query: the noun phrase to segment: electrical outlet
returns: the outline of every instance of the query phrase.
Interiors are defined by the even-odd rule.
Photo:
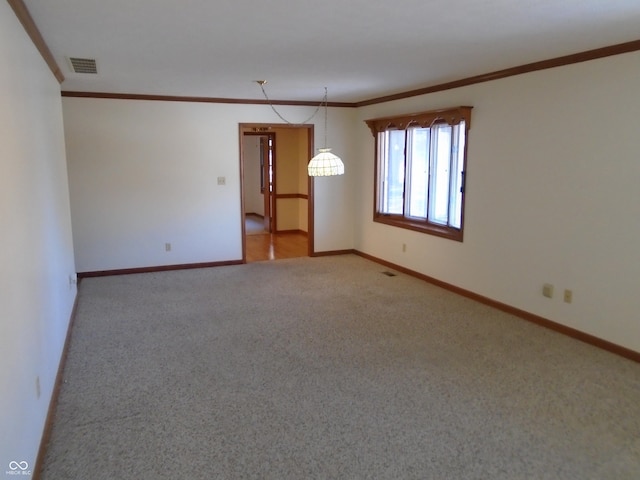
[[[554,289],[553,285],[547,283],[543,285],[542,289],[542,293],[544,297],[551,298],[553,297],[553,293]]]
[[[226,177],[222,176],[218,177],[217,178],[217,184],[222,186],[226,185]]]
[[[35,384],[36,386],[36,393],[37,399],[39,399],[41,395],[41,389],[39,376],[36,376]]]
[[[564,302],[567,303],[572,303],[572,296],[573,298],[572,290],[566,289],[564,291]]]
[[[165,250],[166,252],[170,252],[172,248],[172,247],[171,243],[165,243]]]

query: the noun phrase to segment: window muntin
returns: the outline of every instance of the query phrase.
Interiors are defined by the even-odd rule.
[[[464,205],[464,173],[466,161],[466,138],[470,124],[470,107],[459,107],[455,109],[366,121],[376,136],[376,198],[374,216],[375,221],[426,232],[462,241]]]

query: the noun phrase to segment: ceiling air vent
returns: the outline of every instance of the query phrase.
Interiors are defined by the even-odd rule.
[[[97,68],[95,59],[82,58],[72,57],[68,57],[69,63],[74,73],[97,74]]]

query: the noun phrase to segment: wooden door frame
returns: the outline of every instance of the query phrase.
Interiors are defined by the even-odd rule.
[[[240,157],[239,161],[240,169],[241,223],[242,249],[242,263],[246,263],[246,232],[244,219],[246,214],[245,205],[244,180],[245,182],[244,149],[243,140],[245,134],[265,134],[272,133],[273,128],[283,128],[306,129],[307,133],[307,158],[312,158],[314,150],[314,125],[310,124],[297,125],[285,124],[263,123],[239,123],[239,149]],[[307,222],[308,256],[314,256],[315,252],[314,247],[314,178],[307,176],[307,190],[308,194],[307,207]],[[272,230],[277,232],[277,225],[272,225]],[[274,212],[273,221],[275,224],[276,217]],[[274,194],[275,193],[275,177],[274,179]],[[274,160],[274,171],[275,169],[275,158]]]

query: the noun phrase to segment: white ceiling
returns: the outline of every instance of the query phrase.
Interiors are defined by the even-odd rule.
[[[640,0],[227,0],[23,0],[65,75],[62,90],[137,94],[217,97],[239,99],[263,99],[262,93],[254,80],[267,79],[266,90],[272,99],[318,101],[328,87],[330,101],[357,102],[538,61],[640,39]],[[71,73],[66,57],[85,57],[97,59],[98,75]]]

